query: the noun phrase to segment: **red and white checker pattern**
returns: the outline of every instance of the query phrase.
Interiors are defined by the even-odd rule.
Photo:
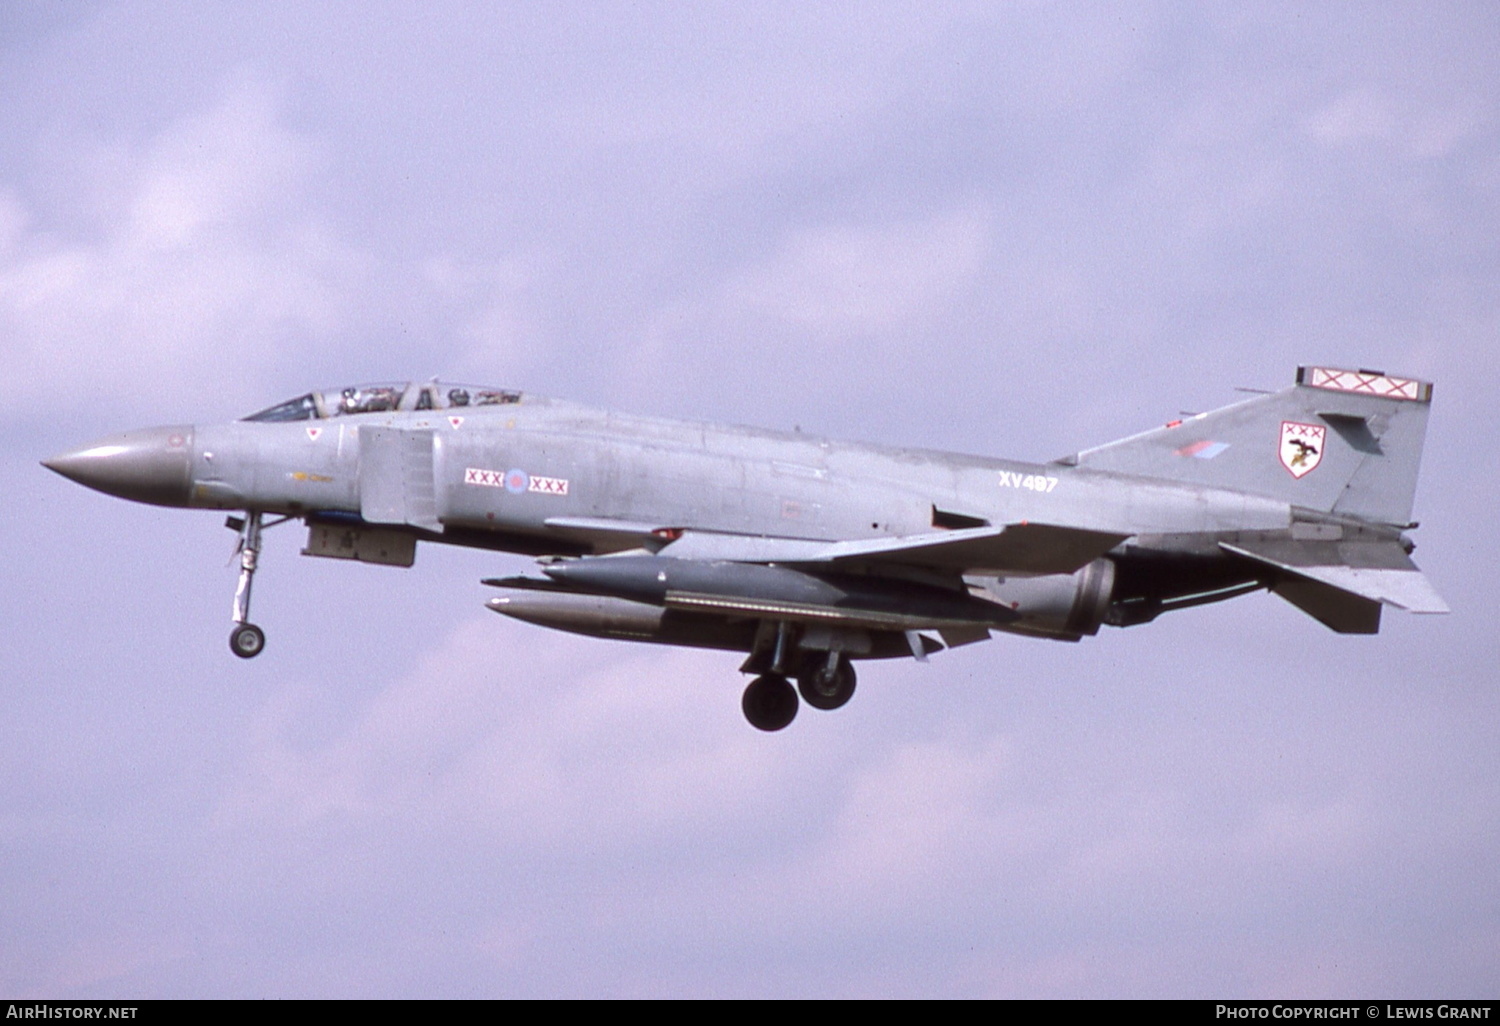
[[[567,495],[569,484],[567,479],[531,476],[527,488],[527,492],[558,495]]]
[[[1431,389],[1429,383],[1416,379],[1407,379],[1369,372],[1318,367],[1309,367],[1304,382],[1312,387],[1370,395],[1393,399],[1413,401],[1425,401],[1430,399]]]
[[[465,484],[505,488],[505,472],[470,467],[465,469]]]

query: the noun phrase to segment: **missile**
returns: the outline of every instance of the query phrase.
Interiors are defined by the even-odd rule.
[[[665,607],[609,596],[562,591],[507,588],[502,596],[490,600],[485,604],[493,611],[528,623],[598,636],[629,636],[650,637],[660,632],[666,611]]]
[[[673,610],[883,631],[968,628],[1008,624],[1018,617],[1012,610],[961,591],[919,582],[845,574],[816,574],[788,567],[650,556],[613,556],[557,562],[544,567],[543,574],[572,591],[619,598]]]
[[[485,607],[511,618],[546,627],[594,637],[745,651],[753,644],[756,624],[748,622],[733,623],[718,617],[706,617],[618,597],[538,587],[541,582],[525,578],[485,581],[504,590],[501,596],[489,600]]]
[[[502,588],[502,595],[486,602],[487,609],[525,622],[582,635],[615,640],[627,640],[744,652],[754,650],[760,623],[754,619],[691,612],[615,597],[562,590],[534,578],[487,579],[484,583]],[[831,628],[804,624],[797,643],[799,649],[825,653],[833,643],[855,658],[897,658],[911,656],[910,640],[903,634],[870,631],[836,625]],[[944,647],[930,638],[922,637],[924,655]]]

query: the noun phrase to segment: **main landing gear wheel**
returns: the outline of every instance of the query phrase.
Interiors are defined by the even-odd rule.
[[[230,647],[236,656],[245,659],[253,658],[261,652],[265,645],[265,638],[263,630],[254,624],[245,623],[236,625],[229,638]]]
[[[842,657],[831,672],[820,662],[798,677],[798,690],[806,703],[819,710],[834,710],[846,704],[853,695],[856,685],[856,674],[850,662]]]
[[[742,700],[742,709],[747,720],[757,729],[768,732],[781,730],[794,719],[798,708],[797,693],[785,678],[771,673],[756,678],[746,687]]]

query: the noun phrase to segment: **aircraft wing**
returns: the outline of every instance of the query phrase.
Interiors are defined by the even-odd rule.
[[[651,543],[660,529],[659,525],[645,522],[628,521],[614,518],[557,516],[547,518],[543,523],[555,533],[590,546],[599,554],[640,548]]]
[[[1009,525],[938,531],[902,537],[833,542],[688,532],[659,551],[661,555],[678,558],[838,567],[862,565],[894,565],[964,572],[992,572],[1022,576],[1073,573],[1125,540],[1129,535],[1025,522]]]

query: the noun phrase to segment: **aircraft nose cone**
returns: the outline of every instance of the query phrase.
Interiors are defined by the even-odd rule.
[[[137,501],[166,506],[186,506],[189,496],[194,429],[189,424],[137,430],[110,437],[42,461],[42,465],[76,482],[105,493]]]

